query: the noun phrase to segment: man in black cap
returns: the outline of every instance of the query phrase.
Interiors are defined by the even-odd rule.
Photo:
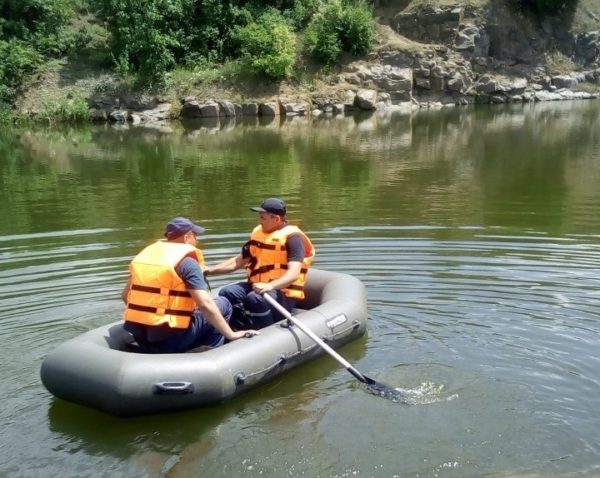
[[[143,353],[177,353],[201,346],[217,347],[223,344],[225,339],[230,341],[243,337],[248,333],[254,335],[258,333],[254,330],[233,331],[228,323],[232,313],[232,305],[223,297],[212,298],[202,270],[204,262],[202,251],[196,248],[197,236],[206,230],[184,217],[176,217],[166,225],[165,240],[160,240],[142,250],[130,263],[130,278],[123,292],[123,299],[127,305],[124,315],[125,323],[124,328],[134,336]]]
[[[263,294],[268,293],[290,312],[298,301],[304,298],[304,287],[308,270],[315,254],[315,250],[309,238],[298,227],[289,225],[286,219],[287,206],[281,198],[268,198],[259,206],[250,209],[259,213],[259,223],[252,232],[250,240],[243,246],[239,254],[216,265],[205,269],[205,273],[214,275],[232,272],[245,267],[248,280],[224,287],[220,290],[219,295],[226,298],[234,307],[235,312],[243,310],[243,317],[236,316],[232,321],[234,328],[248,326],[258,329],[262,328],[282,319],[281,314],[270,306],[263,298]]]

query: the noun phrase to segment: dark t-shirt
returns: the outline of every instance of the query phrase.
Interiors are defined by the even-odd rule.
[[[201,268],[197,260],[191,257],[185,257],[175,268],[176,272],[185,284],[187,289],[196,290],[208,290],[209,288]]]

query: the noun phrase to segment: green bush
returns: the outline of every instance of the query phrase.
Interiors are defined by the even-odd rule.
[[[235,38],[239,43],[239,49],[243,63],[247,65],[252,72],[263,74],[271,78],[277,78],[290,77],[296,54],[296,42],[295,37],[290,26],[278,11],[270,9],[260,15],[256,21],[244,26],[238,27],[235,31]]]
[[[306,27],[318,9],[322,2],[321,0],[294,0],[291,5],[282,7],[284,16],[289,19],[296,30],[300,30]]]
[[[306,47],[317,60],[327,64],[335,63],[339,58],[343,50],[356,55],[368,53],[372,47],[375,37],[375,23],[370,9],[364,1],[340,0],[333,0],[322,7],[314,16],[306,31]]]
[[[325,64],[333,64],[341,55],[342,51],[342,47],[338,32],[330,30],[325,23],[317,20],[310,25],[305,36],[305,43],[312,56],[318,61]]]
[[[123,74],[130,70],[139,73],[144,82],[151,84],[163,84],[164,76],[176,63],[177,58],[181,58],[186,36],[184,28],[186,24],[187,11],[193,0],[103,0],[100,3],[101,13],[107,21],[112,35],[112,47],[114,60],[118,71]]]
[[[73,31],[69,28],[71,20],[74,14],[73,5],[73,0],[5,0],[0,3],[0,19],[5,19],[0,22],[0,38],[7,40],[16,38],[27,42],[41,53],[56,56],[64,53],[73,47],[75,37]]]
[[[43,110],[39,118],[50,123],[59,122],[79,122],[89,120],[89,108],[86,99],[76,94],[75,96],[56,100],[54,99],[47,99],[43,105]]]
[[[13,119],[12,116],[12,112],[9,104],[8,104],[1,99],[2,94],[1,90],[3,85],[0,85],[0,125],[4,125],[12,123]]]
[[[245,1],[235,0],[194,0],[194,6],[189,12],[186,29],[189,41],[185,55],[203,56],[207,61],[220,63],[225,60],[234,57],[237,53],[237,42],[235,38],[235,31],[238,26],[246,25],[252,22],[254,17],[259,15],[264,8],[260,5],[254,5]]]
[[[314,58],[323,63],[328,64],[334,63],[338,59],[342,52],[341,31],[339,30],[343,13],[342,3],[338,0],[335,0],[323,6],[314,16],[307,28],[305,34],[305,42],[308,50]]]
[[[0,100],[9,101],[14,94],[26,79],[41,66],[45,57],[50,57],[64,54],[74,48],[77,37],[77,31],[72,27],[71,23],[74,13],[73,0],[0,0]]]
[[[114,60],[118,71],[123,73],[134,72],[147,83],[162,84],[165,79],[165,73],[180,65],[191,67],[204,61],[219,63],[233,56],[235,49],[234,33],[236,26],[249,24],[252,20],[251,11],[245,5],[247,1],[231,0],[99,0],[97,10],[102,19],[106,21],[112,38],[112,48]]]
[[[0,40],[0,84],[3,85],[6,91],[10,88],[18,87],[42,62],[42,56],[32,46],[21,40],[13,38],[7,41]]]
[[[375,37],[375,24],[371,10],[363,0],[357,2],[353,2],[344,8],[344,13],[341,19],[341,41],[344,50],[356,55],[362,55],[368,53],[371,49],[374,43]]]

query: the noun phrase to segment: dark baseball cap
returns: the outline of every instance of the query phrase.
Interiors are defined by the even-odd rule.
[[[195,224],[190,220],[184,217],[176,217],[167,224],[165,231],[165,237],[170,240],[175,239],[185,234],[190,231],[192,231],[197,234],[202,234],[206,229],[202,227]]]
[[[282,216],[286,215],[286,203],[282,199],[276,198],[267,198],[260,206],[249,208],[253,211],[258,212],[266,212]]]

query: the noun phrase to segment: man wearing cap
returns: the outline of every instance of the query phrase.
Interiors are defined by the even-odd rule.
[[[197,236],[206,230],[184,217],[177,217],[167,224],[165,234],[166,240],[160,240],[143,249],[132,261],[129,267],[131,275],[123,291],[123,299],[127,305],[124,315],[125,323],[124,328],[134,336],[143,353],[177,353],[201,346],[219,347],[226,340],[235,340],[249,334],[253,335],[259,332],[252,330],[233,331],[228,323],[232,312],[232,305],[223,297],[212,299],[202,269],[204,261],[202,251],[196,248]]]
[[[265,327],[283,318],[280,313],[269,305],[261,295],[268,293],[290,312],[298,301],[304,298],[304,286],[308,270],[315,254],[315,250],[309,238],[298,227],[289,225],[286,219],[286,204],[281,198],[268,198],[259,206],[250,209],[259,213],[259,223],[252,232],[250,240],[243,246],[239,254],[216,265],[205,269],[205,273],[213,275],[228,273],[246,267],[247,281],[227,286],[220,290],[219,295],[228,299],[235,309],[244,311],[244,318],[241,322],[241,326],[250,326],[257,329]],[[236,317],[233,327],[238,327],[240,320]]]

